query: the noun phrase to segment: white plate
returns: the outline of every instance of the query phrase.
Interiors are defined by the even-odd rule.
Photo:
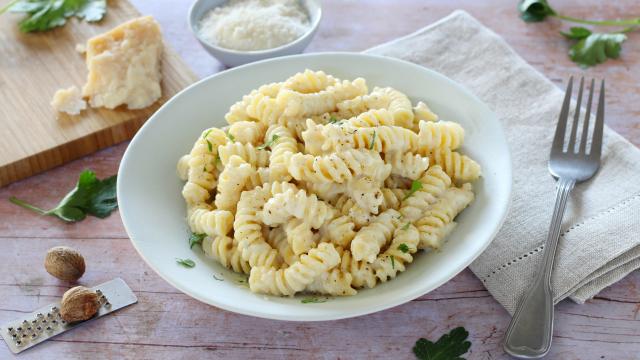
[[[211,76],[183,90],[164,105],[150,118],[130,143],[120,165],[117,192],[123,222],[134,246],[145,261],[164,279],[181,291],[201,301],[229,311],[265,318],[302,321],[330,320],[362,315],[382,310],[407,302],[436,288],[452,278],[472,262],[489,244],[504,220],[511,192],[511,167],[509,151],[502,129],[495,115],[479,100],[461,86],[440,74],[417,65],[390,58],[350,53],[323,53],[276,58],[243,66]],[[374,86],[392,86],[406,93],[413,101],[424,100],[443,119],[459,122],[467,130],[463,150],[481,164],[484,176],[475,183],[476,199],[457,219],[459,224],[439,253],[419,253],[413,263],[395,279],[369,290],[360,290],[356,296],[331,299],[323,303],[301,303],[301,297],[281,298],[254,294],[235,281],[241,277],[205,257],[199,248],[189,249],[185,206],[181,193],[182,183],[176,176],[176,163],[180,157],[188,152],[204,128],[225,125],[224,115],[231,104],[259,85],[282,80],[306,68],[324,71],[337,77],[349,79],[364,76],[371,90]],[[198,265],[189,269],[176,264],[175,258],[192,258]],[[224,277],[224,281],[216,281],[213,276]]]

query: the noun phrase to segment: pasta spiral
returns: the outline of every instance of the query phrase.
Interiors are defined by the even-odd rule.
[[[399,152],[394,152],[389,154],[385,158],[385,162],[391,166],[391,174],[397,175],[414,180],[419,178],[429,166],[429,158],[409,152],[403,154]]]
[[[377,216],[370,224],[363,228],[357,233],[350,246],[354,259],[358,260],[364,260],[370,263],[374,262],[381,249],[391,238],[401,216],[399,212],[393,209],[389,209]]]
[[[320,276],[316,277],[312,283],[307,286],[306,291],[313,293],[325,294],[335,296],[349,296],[354,295],[358,292],[352,287],[352,275],[334,267],[330,272],[323,272]]]
[[[272,228],[268,231],[267,236],[267,241],[271,247],[278,250],[279,254],[287,265],[291,265],[299,260],[299,256],[296,255],[291,247],[287,238],[287,235],[282,227],[278,227]]]
[[[441,167],[437,166],[432,166],[419,180],[423,186],[417,191],[407,198],[403,200],[400,211],[404,218],[410,221],[414,221],[422,217],[432,204],[435,203],[442,193],[446,191],[451,186],[451,180]]]
[[[259,217],[259,212],[269,196],[269,189],[264,187],[259,187],[253,190],[243,192],[237,205],[235,220],[233,224],[234,232],[234,236],[238,244],[238,248],[241,253],[243,260],[248,261],[251,267],[258,266],[274,266],[279,267],[282,262],[277,250],[273,249],[265,240],[262,230],[262,226]]]
[[[310,250],[308,254],[300,255],[300,260],[287,268],[283,269],[278,269],[261,266],[252,267],[249,278],[249,284],[252,291],[262,293],[277,295],[291,296],[298,292],[303,290],[319,276],[339,264],[340,260],[340,256],[332,244],[326,243],[321,243],[315,248]]]
[[[274,142],[271,146],[272,149],[269,161],[270,161],[269,168],[274,179],[276,179],[288,176],[287,167],[287,160],[292,154],[297,152],[297,142],[290,131],[284,127],[275,125],[269,128],[266,135],[266,140]]]
[[[188,223],[193,233],[203,233],[213,237],[226,235],[231,231],[233,224],[234,217],[232,211],[212,209],[208,206],[189,208],[188,215]]]
[[[467,207],[474,197],[470,184],[466,184],[459,188],[453,187],[444,192],[435,204],[425,213],[423,217],[417,220],[415,224],[419,232],[420,238],[418,249],[424,249],[428,248],[439,249],[444,238],[447,234],[454,219],[463,209]]]
[[[413,116],[414,118],[411,102],[407,96],[401,92],[391,87],[387,87],[383,88],[377,88],[373,90],[378,92],[388,97],[389,101],[388,109],[393,115],[396,125],[411,129],[413,124]]]
[[[375,127],[379,126],[386,125],[390,126],[395,124],[393,116],[389,110],[385,109],[374,109],[362,113],[358,115],[347,120],[346,121],[347,124],[354,127]]]
[[[218,261],[222,265],[227,268],[229,268],[236,272],[247,274],[250,272],[250,266],[248,262],[242,259],[241,253],[237,250],[237,245],[233,243],[233,239],[227,236],[216,236],[215,238],[209,237],[204,238],[202,244],[203,249],[206,255]]]
[[[240,197],[241,192],[245,186],[247,180],[255,170],[239,156],[234,155],[229,158],[228,166],[224,168],[219,177],[218,193],[214,202],[217,209],[235,211],[236,205]]]
[[[259,122],[251,121],[239,121],[232,124],[229,128],[228,133],[232,135],[236,141],[244,144],[249,143],[255,145],[259,145],[264,138],[265,135],[266,127],[263,123]]]
[[[430,162],[437,165],[441,166],[443,169],[456,184],[473,181],[480,177],[481,169],[478,163],[467,156],[448,149],[436,149],[429,154]]]
[[[312,71],[307,68],[304,72],[298,73],[286,80],[283,87],[300,93],[311,93],[318,92],[325,89],[329,86],[335,84],[336,80],[334,77],[326,74],[322,71]]]
[[[444,121],[435,122],[421,121],[419,125],[420,130],[419,135],[420,153],[425,155],[437,149],[441,150],[446,149],[455,150],[462,144],[464,137],[464,129],[458,124],[454,122]]]
[[[229,162],[229,158],[234,155],[241,157],[245,161],[254,167],[268,167],[269,163],[270,151],[266,150],[258,149],[250,143],[245,144],[238,142],[230,142],[225,145],[217,147],[222,164],[226,167]]]
[[[316,240],[315,235],[312,231],[308,223],[303,220],[294,218],[289,220],[284,224],[284,229],[287,241],[295,255],[300,255],[305,253],[316,245]]]
[[[311,227],[318,230],[325,222],[333,218],[334,210],[326,203],[318,199],[314,194],[308,195],[305,190],[294,191],[292,188],[280,194],[277,194],[267,201],[262,212],[262,221],[268,225],[284,224],[290,217],[295,217],[305,222]]]
[[[340,153],[333,153],[329,155],[315,156],[307,154],[297,153],[292,156],[288,159],[288,172],[297,180],[301,180],[313,182],[330,182],[343,183],[358,175],[373,171],[368,175],[374,178],[383,178],[390,173],[390,166],[385,164],[379,154],[373,151],[350,149]]]
[[[320,229],[320,234],[322,238],[322,241],[327,241],[332,243],[337,246],[348,247],[357,233],[354,231],[355,225],[349,216],[341,215],[324,224]]]
[[[292,117],[302,117],[330,112],[336,109],[338,102],[360,95],[366,94],[368,90],[364,79],[359,78],[352,81],[339,81],[323,90],[318,92],[306,94],[286,89],[281,90],[278,95],[276,101],[278,106],[284,109],[284,115]]]
[[[413,261],[413,254],[417,251],[417,247],[419,240],[419,233],[416,227],[409,223],[407,225],[397,228],[394,232],[393,239],[388,249],[383,253],[379,255],[373,265],[376,277],[382,282],[386,282],[388,280],[396,277],[397,273],[405,271],[407,264]]]

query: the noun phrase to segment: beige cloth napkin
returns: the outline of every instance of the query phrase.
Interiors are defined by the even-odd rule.
[[[503,227],[488,248],[470,267],[496,299],[511,313],[538,269],[555,199],[555,183],[547,169],[549,149],[564,93],[516,54],[500,37],[463,11],[456,11],[445,18],[415,33],[371,49],[366,52],[404,59],[438,71],[467,87],[494,111],[503,124],[512,154],[513,168],[513,191],[510,211]],[[606,127],[601,169],[591,181],[577,185],[571,196],[565,217],[552,280],[552,286],[556,302],[568,297],[580,304],[640,266],[640,151],[614,131]]]

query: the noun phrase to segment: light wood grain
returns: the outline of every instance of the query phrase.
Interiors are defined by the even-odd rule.
[[[196,78],[170,47],[166,48],[163,57],[163,97],[148,108],[132,111],[125,108],[109,109],[89,109],[76,116],[55,112],[49,104],[56,90],[74,85],[81,87],[86,80],[87,73],[83,56],[74,49],[76,44],[85,43],[88,38],[106,31],[123,22],[139,16],[137,10],[125,0],[109,1],[108,15],[99,23],[91,24],[72,18],[66,26],[44,33],[21,33],[16,25],[22,15],[15,14],[5,15],[0,23],[0,95],[2,102],[0,114],[0,186],[34,174],[131,138],[148,117],[164,102]]]
[[[0,298],[0,323],[49,303],[69,286],[49,276],[42,267],[45,251],[51,246],[64,244],[78,248],[87,257],[87,272],[81,280],[82,284],[97,284],[120,275],[141,299],[139,303],[21,354],[18,359],[62,358],[67,359],[180,359],[184,358],[239,359],[412,359],[411,347],[419,337],[436,338],[456,326],[466,326],[473,344],[467,359],[508,359],[500,345],[510,317],[484,288],[479,280],[467,270],[431,293],[393,309],[358,318],[320,323],[297,323],[262,320],[234,314],[200,303],[178,292],[156,275],[138,256],[128,240],[117,213],[104,220],[89,219],[74,225],[63,224],[55,218],[39,217],[7,202],[9,196],[14,195],[44,206],[54,205],[74,183],[78,172],[91,167],[101,176],[114,174],[127,144],[120,144],[50,171],[0,189]],[[553,20],[550,24],[525,24],[517,18],[514,0],[474,1],[470,0],[436,1],[409,0],[395,1],[372,0],[362,1],[325,0],[322,26],[308,51],[346,50],[358,51],[416,30],[458,8],[465,9],[499,34],[522,56],[553,81],[559,83],[570,74],[584,73],[609,79],[607,122],[635,145],[640,144],[640,88],[640,58],[634,56],[640,49],[640,34],[631,34],[620,59],[585,71],[576,67],[566,58],[567,42],[555,32],[561,25]],[[565,300],[557,307],[554,344],[548,359],[585,360],[599,359],[638,360],[640,352],[640,272],[636,271],[583,306]],[[161,22],[166,38],[201,77],[222,70],[222,66],[204,52],[190,34],[184,21],[190,1],[159,0],[154,2],[135,0],[135,4],[142,13],[154,15]],[[636,0],[609,2],[572,0],[552,3],[560,10],[575,11],[577,15],[600,17],[640,16]],[[12,358],[7,348],[0,344],[0,359]]]

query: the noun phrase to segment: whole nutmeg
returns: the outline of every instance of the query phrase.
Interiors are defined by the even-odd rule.
[[[96,292],[83,286],[77,286],[65,292],[62,298],[60,312],[61,317],[68,322],[73,322],[86,320],[94,316],[100,307],[99,298]]]
[[[83,257],[77,250],[64,246],[58,246],[50,249],[47,253],[45,259],[45,267],[46,271],[56,278],[67,281],[76,281],[85,273],[85,262]]]

